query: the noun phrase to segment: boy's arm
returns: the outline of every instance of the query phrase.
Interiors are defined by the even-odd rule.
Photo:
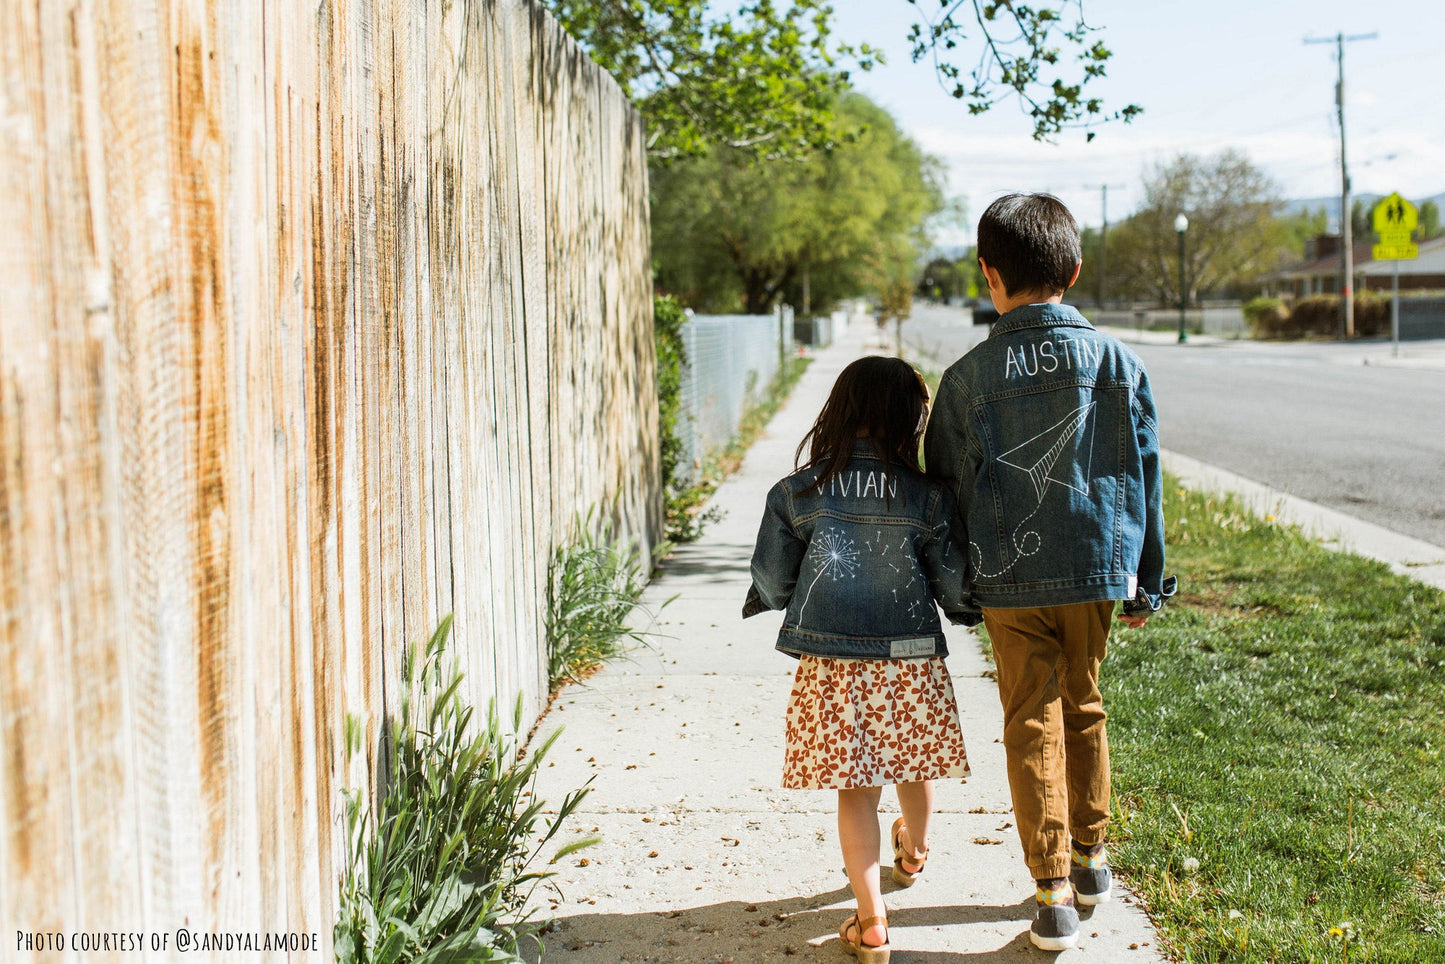
[[[921,561],[928,580],[931,593],[951,623],[974,626],[983,620],[981,611],[972,598],[969,588],[967,555],[954,535],[954,527],[958,518],[956,503],[950,491],[940,488],[930,520],[931,534],[923,549]]]
[[[924,461],[928,477],[943,483],[958,501],[966,497],[965,485],[971,485],[971,481],[961,478],[967,449],[966,426],[968,398],[959,378],[951,373],[945,373],[936,395],[924,438]]]
[[[1134,394],[1133,411],[1137,441],[1142,462],[1144,527],[1142,547],[1137,573],[1138,588],[1135,598],[1124,602],[1120,618],[1132,625],[1142,625],[1144,619],[1161,608],[1176,591],[1177,581],[1174,576],[1164,577],[1165,555],[1162,498],[1163,483],[1159,455],[1156,415],[1147,375],[1141,370]]]
[[[791,524],[788,508],[789,496],[785,483],[779,482],[769,492],[751,563],[752,583],[741,611],[744,619],[769,609],[778,610],[786,609],[791,599],[807,544],[798,537]]]

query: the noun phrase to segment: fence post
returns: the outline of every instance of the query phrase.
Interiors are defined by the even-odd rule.
[[[778,344],[778,352],[779,366],[781,367],[785,359],[783,324],[784,316],[784,306],[780,303],[774,307],[774,316],[777,324]]]

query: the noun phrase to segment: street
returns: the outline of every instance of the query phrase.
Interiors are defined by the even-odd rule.
[[[1412,537],[1445,547],[1445,370],[1363,362],[1388,360],[1390,346],[1377,343],[1259,343],[1246,341],[1206,343],[1201,339],[1186,345],[1133,343],[1149,371],[1158,410],[1163,447]],[[904,327],[905,346],[947,362],[986,336],[985,326],[973,326],[967,311],[920,304]]]

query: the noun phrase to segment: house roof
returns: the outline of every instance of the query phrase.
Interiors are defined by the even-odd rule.
[[[1419,258],[1398,263],[1401,276],[1445,274],[1445,236],[1419,243]],[[1340,258],[1337,252],[1324,257],[1282,267],[1265,277],[1278,280],[1297,280],[1337,274],[1340,269]],[[1370,276],[1393,275],[1395,268],[1395,261],[1373,261],[1372,252],[1375,241],[1354,242],[1353,247],[1355,273]]]
[[[1281,267],[1267,276],[1273,279],[1286,280],[1297,280],[1338,274],[1340,270],[1340,253],[1336,251],[1326,256]],[[1357,241],[1352,245],[1355,269],[1358,273],[1362,264],[1370,260],[1373,243],[1368,241],[1361,242]]]

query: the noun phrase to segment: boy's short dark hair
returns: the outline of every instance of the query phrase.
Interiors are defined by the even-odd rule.
[[[977,232],[977,256],[998,272],[1008,295],[1042,290],[1052,294],[1062,293],[1070,286],[1075,268],[1081,261],[1081,247],[1078,226],[1068,208],[1057,198],[1048,194],[1015,194],[999,198],[989,205],[980,219]]]

